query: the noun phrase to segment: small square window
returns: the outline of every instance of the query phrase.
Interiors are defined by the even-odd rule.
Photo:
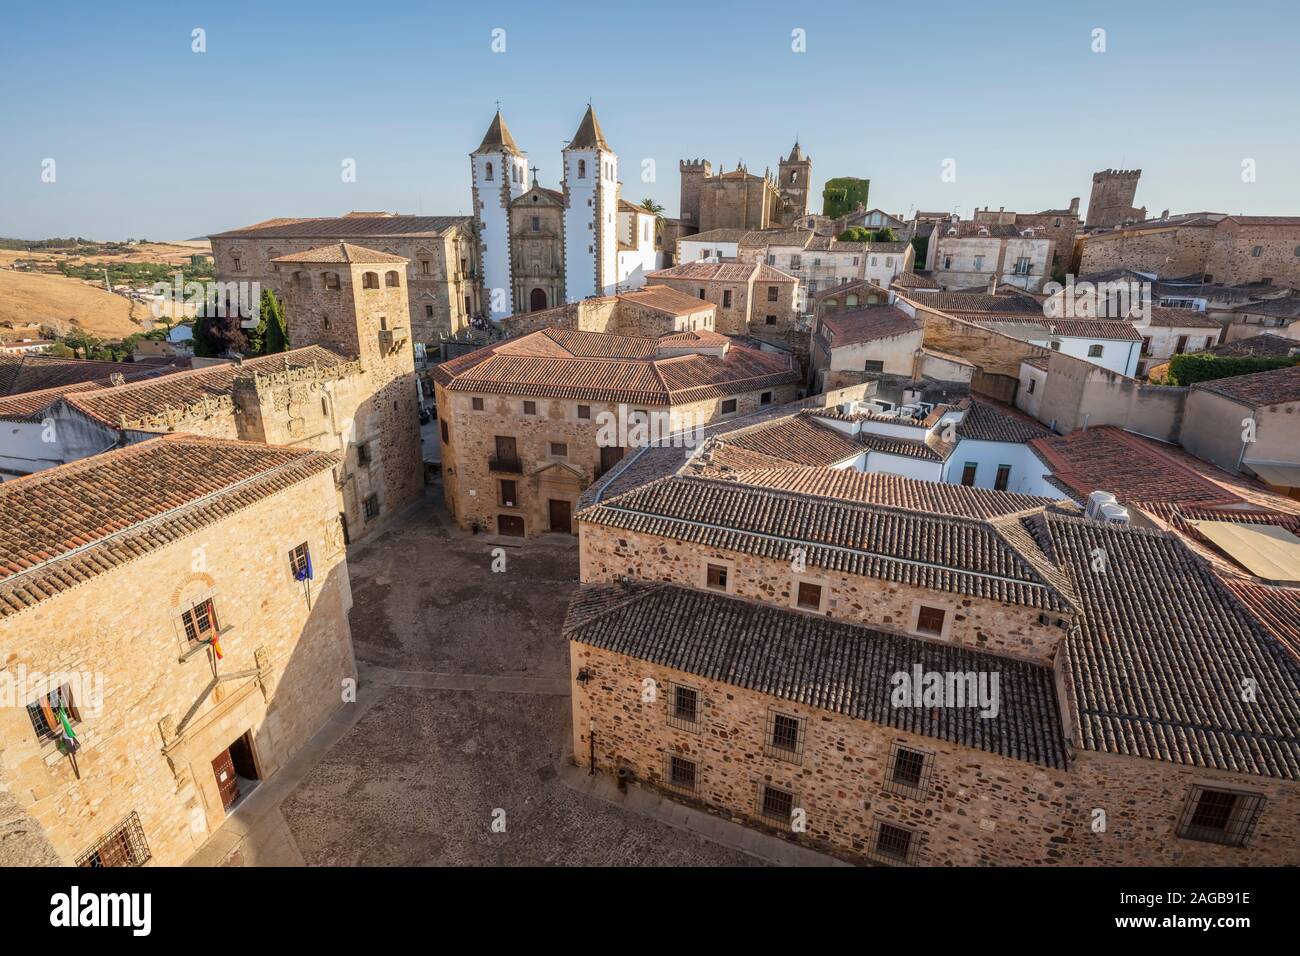
[[[365,520],[371,520],[377,517],[380,512],[380,505],[378,495],[372,494],[364,499],[363,508]]]
[[[690,792],[695,792],[698,778],[698,766],[696,762],[684,757],[671,753],[668,758],[667,778],[670,786]]]
[[[759,406],[769,405],[773,402],[773,391],[767,391],[760,393]]]
[[[557,442],[549,442],[550,455],[554,457],[567,457],[568,454],[567,443]]]
[[[880,821],[876,821],[872,844],[872,855],[880,861],[905,864],[914,862],[915,858],[917,839],[914,831]]]
[[[578,419],[586,420],[591,418],[591,410],[589,405],[577,405],[577,415]]]
[[[1103,346],[1099,344],[1094,344],[1089,346],[1089,352],[1088,350],[1089,357],[1097,358],[1098,357],[1102,357],[1103,353]]]
[[[523,402],[523,413],[526,415],[536,415],[537,413],[536,401],[527,400]]]
[[[807,610],[820,611],[821,607],[822,589],[821,585],[803,581],[799,581],[797,591],[797,607]]]
[[[724,565],[712,564],[707,564],[706,579],[706,584],[708,588],[725,592],[728,588],[728,567]]]
[[[359,466],[369,466],[372,462],[372,458],[369,443],[359,443],[356,447],[357,462]]]
[[[42,742],[56,740],[64,735],[63,717],[66,716],[70,725],[78,724],[81,719],[73,699],[70,685],[65,683],[27,705],[28,714],[38,739]]]
[[[946,612],[942,609],[926,606],[920,606],[918,613],[916,630],[921,633],[937,636],[942,634]]]
[[[698,690],[669,682],[667,688],[668,724],[673,727],[699,732],[699,694]]]
[[[195,605],[182,614],[182,622],[187,640],[191,644],[210,643],[218,632],[218,624],[213,600],[209,598]]]
[[[1232,846],[1244,846],[1250,835],[1265,803],[1264,795],[1212,789],[1196,786],[1192,790],[1177,831],[1178,835],[1183,838]]]
[[[769,326],[775,326],[777,323],[777,317],[774,315],[765,315],[765,324]]]
[[[300,581],[313,577],[309,548],[308,542],[304,542],[289,551],[289,558],[291,573],[295,580]]]
[[[884,787],[887,792],[920,799],[926,795],[933,762],[932,755],[896,744],[891,749]]]
[[[765,755],[799,763],[802,754],[804,722],[796,716],[769,710],[764,746]]]
[[[737,408],[737,399],[728,399],[721,402],[721,414],[730,414],[736,412]]]
[[[771,822],[788,826],[790,822],[794,804],[794,793],[771,785],[761,785],[759,799],[759,814]]]
[[[484,411],[484,399],[481,397],[472,397],[471,402],[473,411]]]

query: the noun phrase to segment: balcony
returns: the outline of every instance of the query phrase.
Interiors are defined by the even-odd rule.
[[[379,346],[382,353],[389,354],[401,348],[408,339],[407,329],[403,328],[395,328],[393,329],[381,329],[378,334],[379,340]]]
[[[507,458],[495,456],[489,457],[489,470],[494,472],[518,474],[522,474],[522,462],[517,458]]]

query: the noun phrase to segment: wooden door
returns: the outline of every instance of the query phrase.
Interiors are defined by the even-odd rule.
[[[516,515],[508,515],[502,514],[498,516],[498,533],[504,536],[525,537],[525,527],[523,518]]]
[[[624,452],[623,447],[613,446],[602,446],[600,449],[600,469],[597,477],[606,473],[616,465],[622,459]]]
[[[239,786],[229,747],[211,761],[224,808],[228,810],[239,797]]]
[[[572,533],[571,518],[571,503],[566,500],[549,499],[549,514],[550,528],[552,532]]]

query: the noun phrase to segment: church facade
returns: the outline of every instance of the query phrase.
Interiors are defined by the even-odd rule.
[[[537,167],[529,167],[526,153],[518,147],[499,110],[478,148],[470,154],[474,213],[482,270],[482,299],[494,321],[508,315],[552,308],[589,297],[611,295],[644,285],[644,276],[659,266],[655,249],[655,214],[621,200],[617,157],[606,140],[590,105],[574,135],[562,151],[562,177],[560,190],[540,186]]]

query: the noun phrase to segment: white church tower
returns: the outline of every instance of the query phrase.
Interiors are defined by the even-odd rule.
[[[491,319],[496,320],[513,313],[509,225],[509,202],[527,190],[527,158],[517,146],[498,110],[479,147],[471,154],[473,206],[479,234],[483,297]]]
[[[617,216],[618,190],[617,157],[606,142],[590,104],[574,136],[563,152],[563,187],[566,207],[564,213],[565,287],[568,301],[577,301],[591,295],[612,295],[617,289]]]

